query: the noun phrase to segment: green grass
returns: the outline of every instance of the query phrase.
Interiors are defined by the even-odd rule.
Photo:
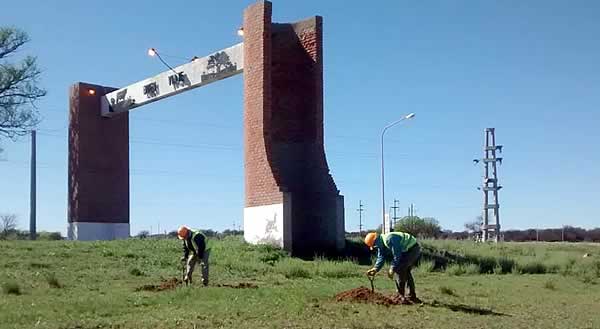
[[[5,282],[2,285],[2,289],[5,294],[10,295],[20,295],[21,293],[21,289],[17,282],[10,280]]]
[[[296,259],[273,247],[247,245],[238,238],[229,238],[219,241],[210,240],[210,285],[206,289],[201,286],[197,270],[194,285],[163,292],[135,291],[138,287],[181,276],[180,242],[176,240],[135,239],[105,242],[38,241],[0,241],[0,282],[3,292],[0,297],[0,328],[122,328],[420,328],[600,328],[597,306],[600,302],[600,260],[597,256],[582,258],[583,253],[600,255],[600,247],[588,244],[567,244],[507,243],[499,245],[478,245],[468,242],[444,241],[424,241],[425,256],[414,272],[419,296],[425,303],[421,306],[398,306],[390,308],[376,305],[337,303],[333,297],[340,291],[370,285],[364,274],[369,267],[364,260],[369,258],[359,244],[352,245],[346,259],[329,260],[321,257],[311,261]],[[388,294],[395,292],[395,284],[385,276],[386,267],[375,279],[375,290]],[[257,285],[258,289],[235,289],[216,286],[249,282]]]

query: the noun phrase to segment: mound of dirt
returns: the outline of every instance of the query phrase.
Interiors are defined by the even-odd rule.
[[[172,278],[170,279],[164,280],[158,285],[145,285],[136,289],[136,291],[150,291],[157,292],[167,290],[171,290],[176,288],[183,283],[182,281],[176,278]]]
[[[345,291],[338,293],[335,297],[337,302],[354,302],[369,303],[388,306],[406,304],[411,304],[406,300],[402,300],[399,296],[395,295],[391,296],[386,296],[382,294],[377,292],[373,292],[368,288],[361,286],[361,287]]]
[[[243,283],[233,284],[218,284],[217,287],[227,287],[237,289],[255,289],[259,287],[255,284],[251,283],[247,283],[241,282]]]

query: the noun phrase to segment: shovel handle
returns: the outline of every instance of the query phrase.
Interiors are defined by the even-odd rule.
[[[374,292],[374,282],[375,276],[367,275],[369,276],[367,276],[370,282],[371,287],[371,291]]]

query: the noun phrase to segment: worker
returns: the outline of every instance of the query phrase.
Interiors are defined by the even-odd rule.
[[[181,226],[177,232],[178,239],[183,240],[183,256],[180,261],[185,262],[184,278],[183,279],[186,284],[192,284],[192,273],[197,262],[201,262],[201,268],[202,282],[204,286],[208,286],[208,250],[206,250],[206,236],[200,231],[191,229],[185,226]]]
[[[416,295],[414,279],[411,272],[413,266],[417,264],[421,254],[421,249],[415,237],[410,234],[402,232],[394,232],[379,235],[375,232],[371,232],[366,235],[364,242],[371,250],[377,248],[377,259],[373,268],[367,271],[367,276],[373,276],[380,271],[384,264],[386,258],[392,257],[392,263],[387,275],[392,279],[395,277],[396,285],[399,294],[403,301],[407,300],[405,296],[405,288],[407,283],[410,291],[408,301],[415,302],[420,302]]]

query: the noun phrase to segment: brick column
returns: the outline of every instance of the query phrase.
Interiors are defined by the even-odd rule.
[[[111,118],[105,118],[100,116],[100,97],[115,89],[112,88],[82,83],[72,85],[70,92],[68,175],[68,238],[76,240],[109,240],[129,237],[129,136],[128,113]]]
[[[244,14],[244,71],[246,206],[244,213],[245,236],[248,241],[256,243],[275,243],[298,255],[312,255],[316,252],[327,252],[343,248],[344,240],[343,200],[329,172],[323,145],[323,72],[322,49],[322,18],[317,16],[291,24],[271,24],[271,2],[260,2],[249,7]]]

